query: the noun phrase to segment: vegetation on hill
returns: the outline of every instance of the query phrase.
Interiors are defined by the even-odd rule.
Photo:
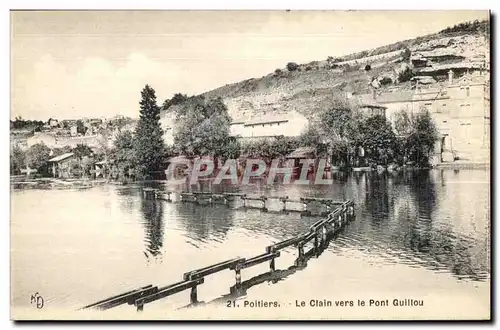
[[[40,131],[44,124],[44,122],[43,121],[31,120],[25,120],[21,117],[18,116],[13,120],[10,121],[10,129],[13,130],[23,130],[36,131]]]

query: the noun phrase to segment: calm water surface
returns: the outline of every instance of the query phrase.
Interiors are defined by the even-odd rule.
[[[14,306],[29,306],[31,294],[38,292],[44,297],[46,308],[77,308],[112,295],[148,284],[165,285],[179,281],[184,272],[238,256],[247,258],[263,253],[266,246],[306,231],[317,218],[288,214],[264,213],[258,210],[234,210],[222,205],[208,206],[143,199],[141,184],[125,186],[104,185],[82,190],[75,189],[53,190],[12,190],[11,250],[12,302]],[[410,286],[435,293],[441,290],[474,290],[478,285],[490,283],[490,221],[489,170],[433,170],[424,172],[388,174],[357,173],[336,176],[332,186],[262,186],[257,184],[240,188],[230,186],[190,187],[194,190],[237,191],[274,196],[302,197],[306,196],[354,200],[356,204],[356,218],[329,246],[326,251],[300,272],[274,284],[266,283],[248,291],[248,299],[276,298],[308,282],[308,297],[331,297],[381,287],[388,291],[397,291]],[[229,286],[234,284],[234,273],[227,271],[207,278],[199,290],[199,300],[211,301],[229,292]],[[190,299],[187,291],[154,304],[163,304],[174,308],[186,305]],[[296,257],[296,251],[292,248],[284,251],[276,263],[277,268],[288,268]],[[243,280],[268,270],[268,263],[243,271]]]

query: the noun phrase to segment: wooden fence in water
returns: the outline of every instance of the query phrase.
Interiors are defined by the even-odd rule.
[[[158,189],[144,188],[143,191],[144,197],[172,202],[176,201],[193,203],[201,205],[225,205],[229,207],[239,204],[244,209],[258,209],[267,212],[273,212],[271,205],[273,201],[278,202],[280,207],[275,208],[274,212],[297,212],[303,215],[313,215],[327,216],[335,208],[343,204],[343,202],[335,201],[331,199],[310,197],[306,198],[291,198],[288,196],[270,196],[254,195],[242,193],[223,193],[201,192],[186,192],[164,191]]]
[[[241,279],[241,270],[269,261],[271,275],[276,272],[275,261],[280,255],[280,250],[294,246],[298,251],[298,255],[295,261],[295,266],[300,267],[306,264],[306,255],[319,254],[321,247],[325,245],[328,235],[335,235],[349,222],[355,218],[354,201],[336,202],[322,198],[321,201],[331,205],[339,205],[336,209],[328,213],[326,217],[319,220],[310,226],[309,231],[292,238],[267,246],[264,253],[248,259],[239,257],[228,260],[199,269],[184,273],[181,281],[162,287],[150,285],[142,287],[105,299],[84,307],[82,309],[91,309],[106,310],[124,304],[134,305],[141,312],[146,304],[162,299],[183,291],[190,289],[190,306],[199,304],[197,287],[204,283],[205,277],[218,273],[225,270],[235,271],[235,284],[231,289],[237,293],[244,290]],[[313,241],[313,247],[308,251],[304,251],[305,245]]]

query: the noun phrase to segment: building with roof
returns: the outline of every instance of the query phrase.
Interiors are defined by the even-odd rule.
[[[435,147],[435,151],[440,155],[435,162],[452,161],[458,158],[478,162],[489,162],[490,144],[490,98],[489,77],[481,74],[473,73],[464,75],[456,80],[454,71],[448,69],[448,81],[436,84],[427,85],[417,84],[413,90],[374,94],[367,94],[359,96],[361,103],[371,101],[374,95],[378,105],[386,106],[386,117],[394,126],[396,113],[402,110],[415,114],[421,113],[427,109],[437,126],[440,138]]]
[[[286,136],[290,137],[295,136],[299,136],[306,128],[308,124],[308,120],[301,114],[295,111],[285,113],[277,113],[265,114],[251,118],[243,122],[239,121],[233,122],[232,135],[243,138],[265,138],[282,136]]]
[[[62,178],[67,178],[71,177],[72,173],[71,173],[73,161],[75,156],[71,151],[70,153],[66,153],[55,157],[48,160],[48,162],[51,166],[51,170],[53,177]]]

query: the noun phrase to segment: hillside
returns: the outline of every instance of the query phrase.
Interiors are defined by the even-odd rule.
[[[348,55],[338,58],[329,57],[323,60],[302,64],[290,63],[261,78],[253,78],[220,87],[202,94],[207,98],[221,97],[228,107],[230,113],[233,118],[249,117],[264,113],[297,111],[309,116],[314,113],[315,107],[328,95],[342,93],[363,94],[370,93],[372,89],[380,91],[398,91],[412,89],[414,84],[408,80],[415,76],[426,84],[436,84],[446,79],[448,70],[453,69],[459,75],[469,69],[489,68],[489,21],[475,21],[454,26],[437,33],[399,42],[374,49]]]

